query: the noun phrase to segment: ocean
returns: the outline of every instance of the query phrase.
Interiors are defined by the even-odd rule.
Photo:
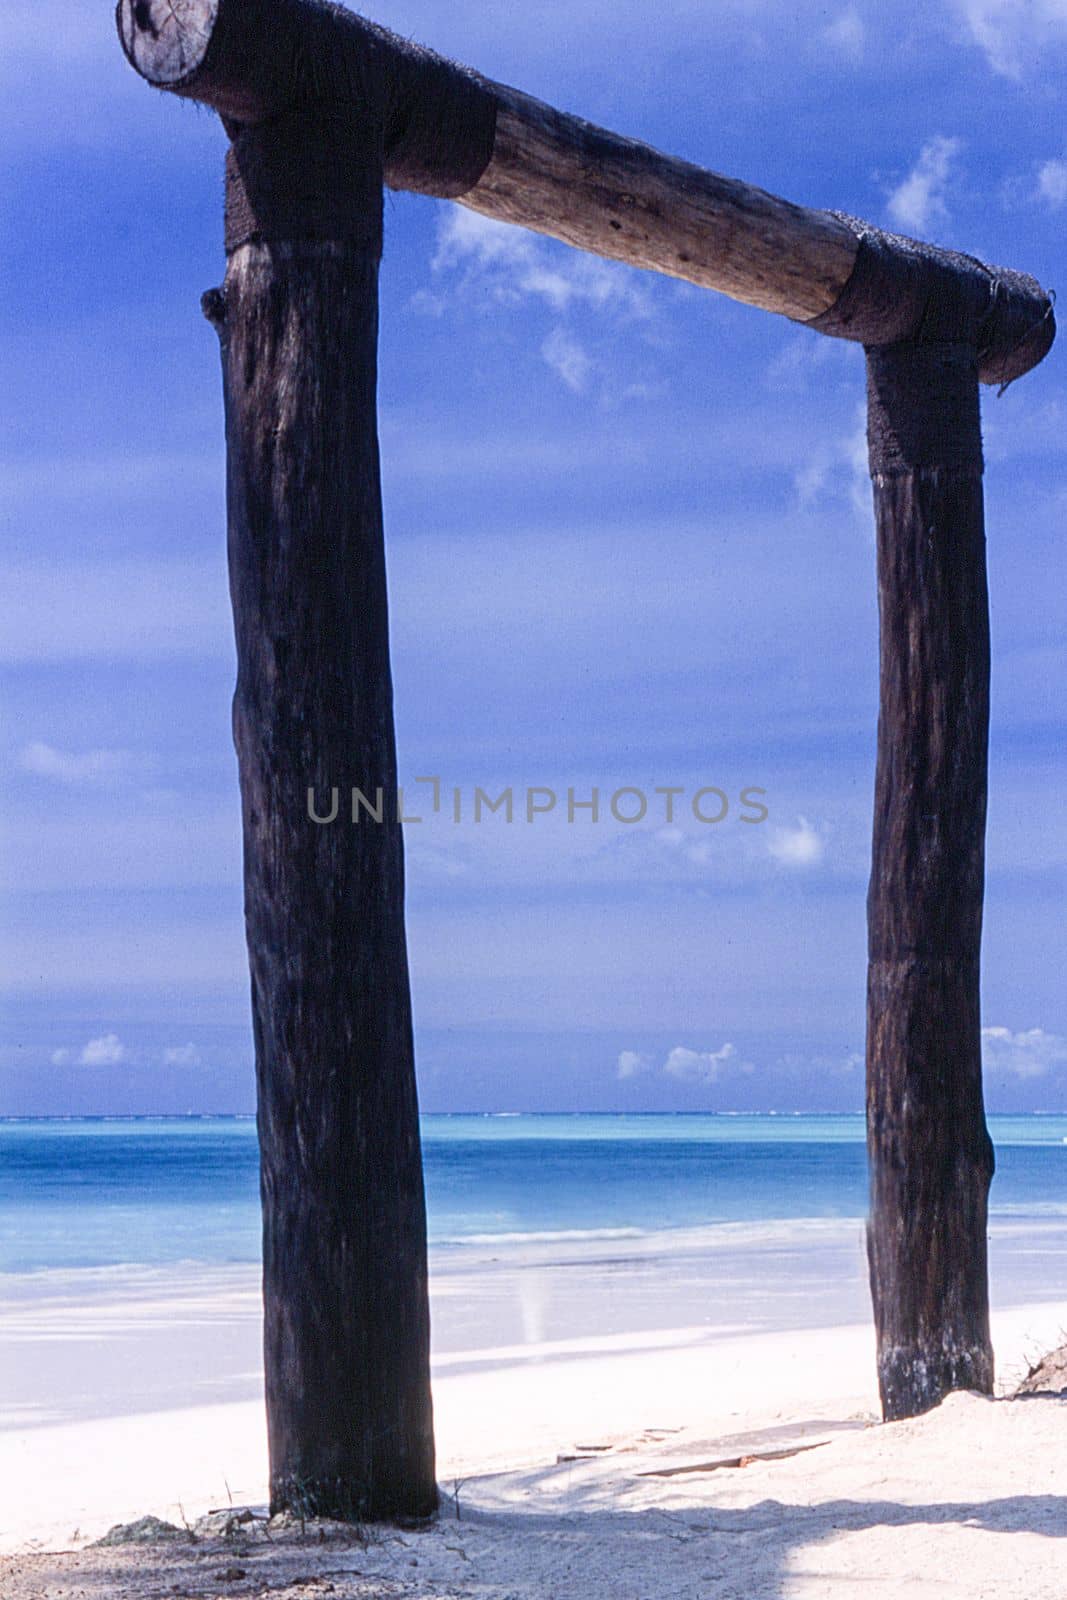
[[[703,1341],[740,1333],[837,1326],[869,1321],[863,1227],[866,1181],[863,1119],[854,1116],[540,1115],[428,1116],[423,1119],[435,1360],[440,1368],[475,1371],[480,1363],[526,1360],[610,1340]],[[255,1126],[250,1118],[5,1121],[0,1131],[0,1426],[168,1406],[188,1395],[246,1397],[259,1393],[259,1217]],[[991,1117],[997,1160],[989,1217],[993,1308],[1067,1300],[1067,1116]]]
[[[682,1232],[863,1218],[867,1204],[863,1118],[844,1115],[503,1115],[425,1115],[422,1130],[431,1253],[443,1261],[457,1248],[487,1247],[499,1254],[528,1247],[648,1239]],[[93,1267],[253,1263],[259,1260],[257,1149],[253,1118],[0,1120],[0,1273]],[[1067,1226],[1067,1116],[991,1117],[998,1168],[991,1195],[991,1223],[1012,1229]]]

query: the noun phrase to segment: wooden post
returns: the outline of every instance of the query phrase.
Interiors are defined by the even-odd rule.
[[[335,112],[330,138],[343,147],[357,128],[350,155],[357,160],[362,127],[376,125],[387,186],[449,198],[494,219],[515,223],[609,258],[670,275],[788,317],[818,331],[872,345],[925,337],[929,306],[977,295],[982,305],[977,345],[980,381],[1003,384],[1041,361],[1055,337],[1049,297],[1031,277],[889,234],[840,213],[802,207],[747,183],[706,170],[565,113],[398,37],[340,5],[296,0],[117,0],[121,43],[133,67],[155,87],[214,106],[230,129],[265,123],[298,107],[330,107]]]
[[[986,1213],[994,1159],[983,1111],[979,998],[989,702],[989,635],[976,351],[966,342],[901,345],[868,351],[868,429],[877,529],[881,685],[869,923],[867,1091],[871,1201],[868,1246],[883,1414],[891,1420],[927,1410],[957,1387],[992,1393],[993,1370],[987,1298]]]
[[[403,931],[400,835],[394,821],[316,828],[298,798],[312,785],[392,789],[395,780],[374,415],[374,361],[381,184],[445,197],[633,265],[671,274],[869,348],[871,457],[878,525],[882,692],[870,920],[869,1033],[870,1257],[885,1415],[922,1411],[952,1387],[991,1387],[984,1233],[992,1157],[982,1109],[977,1008],[989,675],[976,383],[1011,382],[1044,358],[1055,336],[1050,298],[1032,278],[881,231],[840,213],[810,210],[606,131],[477,75],[322,0],[117,0],[118,33],[130,63],[151,84],[215,108],[229,133],[227,284],[207,308],[222,330],[227,403],[231,568],[240,667],[235,719],[244,801],[246,884],[263,1154],[268,1401],[274,1502],[346,1515],[421,1514],[435,1503],[428,1383],[425,1244]]]
[[[402,841],[396,814],[396,774],[376,420],[376,360],[382,184],[372,145],[362,169],[315,169],[311,191],[303,152],[316,130],[299,117],[288,125],[240,135],[229,171],[227,271],[224,288],[205,297],[205,309],[221,334],[228,455],[229,564],[238,658],[234,721],[243,807],[246,917],[256,1055],[263,1219],[264,1343],[272,1508],[345,1519],[423,1518],[436,1508],[431,1402],[425,1220],[404,927]],[[350,817],[351,786],[380,802],[381,820]],[[345,797],[331,824],[311,820],[308,789],[315,789],[318,815],[329,816],[331,788]]]

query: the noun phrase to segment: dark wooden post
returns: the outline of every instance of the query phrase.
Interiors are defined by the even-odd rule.
[[[220,330],[226,398],[230,577],[238,660],[234,718],[245,832],[245,916],[251,965],[264,1227],[264,1332],[272,1505],[330,1517],[425,1517],[437,1504],[430,1402],[426,1235],[403,915],[403,857],[394,799],[397,788],[375,415],[381,170],[370,161],[338,239],[243,237],[238,218],[223,291],[206,297],[206,309]],[[382,822],[349,818],[351,784],[383,799]],[[274,188],[278,132],[272,129],[253,154]],[[331,786],[345,795],[335,821],[321,825],[309,818],[308,787],[328,817]],[[229,187],[241,187],[235,162]]]
[[[237,135],[228,180],[228,265],[224,289],[204,297],[222,338],[228,454],[229,563],[238,659],[233,731],[239,760],[245,844],[245,899],[256,1051],[264,1250],[265,1362],[272,1507],[343,1518],[425,1517],[436,1505],[430,1385],[425,1222],[403,913],[402,841],[395,808],[396,778],[376,420],[376,358],[382,191],[380,158],[369,139],[362,169],[326,163],[309,194],[305,148],[330,148],[303,116],[280,128]],[[353,784],[384,801],[382,821],[352,822],[347,800]],[[313,822],[306,797],[311,786],[326,816],[332,786],[346,796],[333,823]]]
[[[434,179],[436,158],[445,162],[444,192],[486,164],[493,108],[472,80],[458,97],[450,142],[438,117],[420,118],[419,105],[435,106],[440,70],[432,59],[373,30],[358,61],[333,47],[339,7],[269,0],[118,0],[118,29],[130,62],[152,82],[199,99],[219,111],[230,139],[226,179],[226,283],[204,296],[204,310],[220,332],[226,409],[229,561],[238,664],[233,720],[242,794],[246,926],[251,974],[263,1218],[264,1349],[272,1508],[347,1519],[425,1518],[437,1505],[430,1382],[426,1231],[406,949],[376,416],[376,358],[385,153],[411,186]],[[368,797],[377,817],[348,809],[353,787]]]
[[[986,1214],[994,1158],[983,1111],[979,999],[989,698],[989,644],[977,362],[974,345],[958,343],[901,344],[868,351],[869,442],[877,527],[881,686],[872,866],[868,905],[868,1137],[871,1189],[868,1247],[883,1411],[888,1420],[923,1412],[955,1388],[992,1392],[993,1366],[987,1299]]]
[[[117,0],[119,33],[129,61],[151,84],[217,109],[230,135],[227,284],[207,305],[223,336],[229,454],[231,566],[240,666],[235,722],[244,800],[246,883],[263,1150],[268,1401],[274,1502],[345,1514],[420,1514],[435,1503],[426,1350],[425,1242],[403,933],[400,837],[395,822],[317,827],[301,809],[309,785],[392,789],[395,780],[374,412],[374,366],[381,185],[434,194],[611,257],[717,290],[869,349],[871,446],[879,540],[882,689],[870,919],[869,1035],[870,1257],[885,1415],[920,1412],[953,1387],[991,1387],[984,1230],[992,1157],[982,1109],[978,996],[989,660],[976,383],[1011,382],[1043,359],[1055,336],[1050,298],[1031,277],[889,234],[843,214],[809,210],[608,132],[460,67],[323,0]]]
[[[350,107],[310,97],[294,41],[270,36],[271,6],[231,8],[219,29],[215,0],[180,9],[143,0],[119,7],[119,28],[135,65],[165,77],[213,39],[201,97],[221,111],[230,136],[226,196],[227,272],[224,287],[205,296],[205,309],[221,335],[227,426],[229,558],[238,661],[234,722],[243,807],[246,915],[256,1053],[264,1243],[265,1367],[272,1507],[344,1518],[424,1517],[436,1507],[429,1359],[426,1235],[405,938],[376,419],[376,358],[386,84],[381,78]],[[307,792],[349,794],[353,785],[383,802],[380,820],[353,820],[346,805],[329,825],[312,820]],[[312,7],[312,28],[330,24],[331,11]]]

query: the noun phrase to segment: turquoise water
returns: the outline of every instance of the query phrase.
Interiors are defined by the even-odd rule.
[[[866,1208],[863,1118],[844,1116],[534,1116],[508,1114],[493,1116],[432,1116],[422,1119],[431,1249],[441,1261],[457,1248],[478,1245],[504,1251],[532,1244],[662,1238],[697,1228],[781,1227],[808,1219],[861,1218]],[[260,1254],[255,1123],[236,1119],[0,1121],[0,1273],[134,1265],[254,1263]],[[993,1223],[1015,1237],[1067,1225],[1067,1116],[991,1117],[998,1167],[990,1204]]]

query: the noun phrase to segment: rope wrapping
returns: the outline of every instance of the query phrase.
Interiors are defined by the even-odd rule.
[[[976,258],[886,232],[862,220],[834,212],[857,236],[859,247],[852,274],[832,308],[803,325],[828,335],[854,340],[871,349],[906,342],[968,344],[977,354],[979,380],[986,383],[1005,385],[1040,361],[1052,344],[1055,332],[1050,298],[1033,277],[1009,269],[989,267]]]

